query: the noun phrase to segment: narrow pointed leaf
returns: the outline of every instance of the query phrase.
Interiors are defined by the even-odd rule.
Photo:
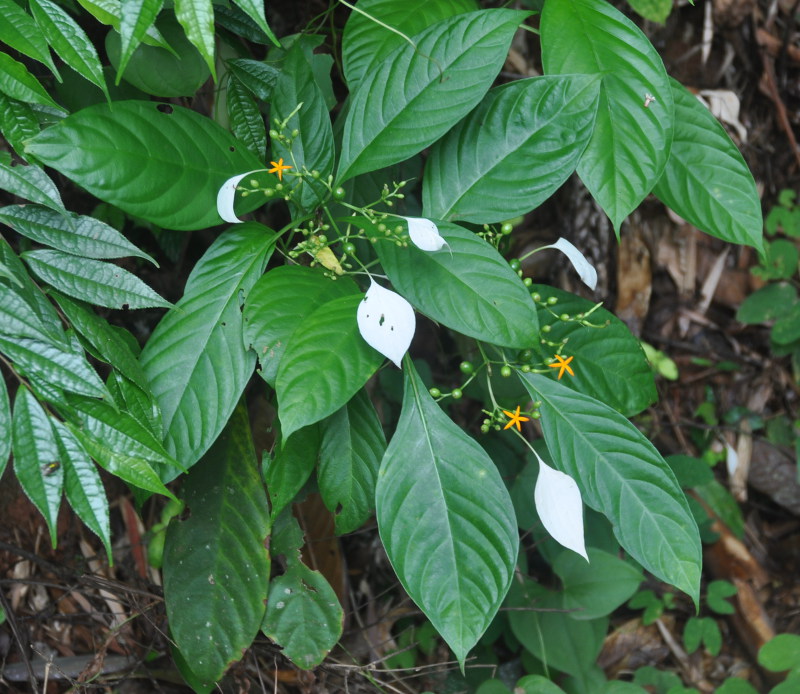
[[[272,42],[275,46],[280,47],[280,42],[270,28],[266,20],[265,13],[265,7],[264,3],[257,0],[233,0],[234,4],[240,8],[245,14],[253,20],[256,24]]]
[[[371,281],[370,287],[359,304],[357,312],[357,320],[360,334],[368,344],[389,359],[399,368],[402,359],[409,347],[415,333],[416,321],[413,308],[403,297]]]
[[[231,79],[228,84],[226,93],[227,105],[231,131],[239,140],[245,144],[249,151],[260,159],[264,159],[266,155],[266,130],[264,118],[254,98],[238,79]]]
[[[234,59],[228,65],[230,70],[257,98],[263,101],[270,101],[273,89],[280,73],[279,69],[265,62],[247,59]]]
[[[34,20],[13,0],[0,0],[0,14],[3,18],[3,22],[0,22],[0,42],[4,43],[19,52],[44,64],[58,77],[58,72],[51,58],[47,41],[41,30]]]
[[[12,429],[11,424],[12,420],[10,402],[7,387],[4,378],[0,378],[0,477],[1,479],[8,462],[11,449],[11,435]]]
[[[61,106],[51,98],[44,86],[33,76],[23,64],[15,60],[5,53],[0,52],[0,90],[9,97],[20,101],[41,104],[63,110]]]
[[[154,23],[163,5],[163,0],[123,0],[121,4],[119,30],[121,41],[121,54],[117,70],[116,83],[119,84],[120,79],[131,57],[138,46],[145,37],[147,31]]]
[[[0,189],[22,198],[51,208],[60,212],[66,212],[59,191],[53,182],[41,168],[35,165],[13,165],[0,157]]]
[[[582,253],[569,241],[561,236],[550,248],[556,248],[566,255],[583,282],[592,290],[596,289],[597,281],[597,273],[594,267],[588,261]]]
[[[121,31],[122,4],[120,0],[76,0],[82,7],[100,22],[115,29],[114,35]],[[158,46],[172,52],[170,44],[155,26],[150,26],[145,32],[143,42],[150,46]]]
[[[270,514],[273,522],[285,508],[294,501],[297,494],[307,482],[319,460],[320,448],[320,431],[317,423],[298,430],[277,448],[272,459],[266,462],[264,468],[264,479],[267,486],[271,509]]]
[[[41,319],[16,289],[0,283],[0,335],[10,338],[33,338],[43,342],[52,344],[63,349],[67,348],[67,342],[60,324],[52,324],[49,329],[43,323]]]
[[[108,388],[117,404],[143,427],[152,433],[157,440],[162,441],[164,436],[162,415],[158,404],[149,390],[145,391],[134,383],[118,373],[112,373],[107,383]]]
[[[398,577],[411,598],[418,604],[451,648],[460,664],[490,624],[509,588],[516,562],[518,537],[512,502],[496,468],[482,448],[444,414],[430,396],[410,362],[406,359],[403,407],[397,429],[382,460],[376,491],[376,510],[381,539]]]
[[[19,156],[24,157],[24,147],[25,141],[33,137],[40,132],[40,125],[33,110],[27,102],[11,98],[4,93],[0,93],[0,132]]]
[[[216,74],[214,58],[215,48],[214,11],[211,0],[175,0],[175,15],[185,31],[187,38],[198,50],[203,57],[216,82]]]

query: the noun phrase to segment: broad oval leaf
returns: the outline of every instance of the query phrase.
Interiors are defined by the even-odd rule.
[[[437,22],[416,36],[412,45],[403,43],[363,80],[353,95],[343,130],[342,149],[337,178],[340,183],[359,174],[375,170],[406,159],[433,143],[477,104],[501,68],[516,28],[530,13],[503,9],[491,9],[464,14]]]
[[[481,224],[503,221],[529,212],[551,196],[574,171],[592,135],[600,91],[600,77],[592,75],[537,76],[492,89],[478,106],[433,147],[426,166],[423,188],[423,210],[426,215],[443,219],[458,219]]]
[[[165,445],[186,468],[192,466],[215,440],[231,415],[254,368],[255,355],[246,349],[242,340],[242,318],[241,303],[262,273],[273,250],[275,237],[272,231],[257,223],[245,223],[237,226],[222,234],[196,264],[187,282],[183,296],[159,323],[142,351],[141,362],[163,414],[166,432]]]
[[[634,425],[610,407],[591,397],[572,390],[558,382],[537,374],[520,374],[521,381],[534,400],[541,400],[541,424],[544,436],[557,468],[570,475],[580,486],[584,503],[602,513],[612,522],[615,535],[625,550],[647,570],[685,592],[698,602],[702,556],[699,533],[685,496],[668,465],[654,447]]]
[[[538,343],[538,322],[534,303],[520,279],[492,246],[472,232],[450,223],[441,222],[438,229],[448,245],[439,251],[430,253],[412,246],[401,247],[389,242],[378,241],[375,246],[383,266],[395,289],[418,309],[434,320],[468,336],[502,346],[524,348]]]
[[[671,154],[663,174],[652,191],[658,198],[684,219],[708,234],[732,243],[751,245],[760,251],[763,245],[763,222],[760,200],[754,179],[741,154],[721,125],[705,106],[681,84],[671,78],[670,83],[675,101],[675,132]]]
[[[219,225],[221,221],[214,204],[218,190],[224,181],[238,173],[260,168],[263,164],[226,131],[211,120],[183,107],[140,101],[122,101],[113,103],[113,109],[105,104],[94,105],[75,113],[40,133],[28,143],[26,150],[43,162],[61,172],[100,199],[137,216],[169,229],[187,230]],[[125,142],[127,147],[120,149],[120,142]]]
[[[183,27],[187,38],[197,49],[203,57],[215,81],[216,81],[215,56],[215,41],[214,10],[212,0],[175,0],[175,16]]]
[[[673,135],[673,95],[663,63],[653,46],[639,28],[605,0],[547,0],[542,13],[541,26],[542,58],[545,74],[579,73],[604,76],[594,132],[578,166],[581,179],[610,218],[617,233],[623,220],[650,192],[661,176],[668,159]]]
[[[381,538],[390,560],[403,586],[451,648],[462,667],[467,654],[492,621],[510,586],[517,557],[518,537],[512,502],[498,471],[483,449],[446,416],[430,396],[410,362],[406,359],[403,408],[396,431],[382,460],[376,491],[376,511]]]
[[[49,207],[62,213],[66,212],[58,190],[55,184],[40,167],[31,164],[27,165],[12,165],[9,158],[0,156],[0,188],[29,201]]]

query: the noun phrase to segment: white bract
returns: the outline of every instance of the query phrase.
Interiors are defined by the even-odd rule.
[[[534,499],[537,512],[546,530],[561,545],[581,555],[588,561],[584,540],[583,509],[581,494],[576,482],[568,475],[549,466],[536,454],[539,464],[539,473],[534,492]]]
[[[589,263],[581,252],[570,242],[563,238],[559,238],[557,242],[543,248],[556,248],[566,255],[579,275],[581,279],[590,289],[595,290],[597,283],[597,273],[594,267]]]
[[[408,225],[409,236],[411,240],[416,246],[422,250],[430,252],[440,250],[443,246],[448,245],[444,238],[440,234],[437,225],[432,221],[425,218],[405,217]]]
[[[226,180],[220,188],[217,195],[217,210],[219,215],[225,222],[232,223],[243,223],[243,221],[237,217],[234,211],[234,202],[236,190],[239,183],[244,177],[257,172],[266,171],[266,169],[259,169],[236,175]]]
[[[357,321],[360,333],[367,343],[394,363],[399,369],[403,357],[408,349],[415,332],[415,315],[412,306],[400,295],[384,288],[371,280],[371,284],[357,310]]]

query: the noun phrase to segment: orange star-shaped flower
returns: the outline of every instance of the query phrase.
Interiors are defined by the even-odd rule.
[[[524,416],[520,415],[520,406],[517,406],[515,412],[503,410],[504,414],[508,416],[510,420],[504,428],[504,430],[508,429],[516,424],[518,431],[521,431],[521,422],[529,421],[531,418]]]
[[[565,370],[572,376],[574,376],[574,373],[572,369],[569,365],[572,360],[573,360],[574,356],[570,356],[565,359],[560,355],[556,354],[554,356],[557,361],[548,365],[551,368],[559,368],[558,380],[560,380]]]
[[[290,165],[285,165],[283,162],[283,158],[279,158],[278,162],[272,161],[270,163],[274,168],[268,169],[268,173],[277,173],[279,180],[283,181],[282,180],[283,171],[293,167]]]

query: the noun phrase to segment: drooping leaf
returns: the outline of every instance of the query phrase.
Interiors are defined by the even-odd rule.
[[[264,479],[267,486],[271,509],[271,517],[273,522],[287,506],[291,503],[310,477],[318,461],[320,453],[320,432],[318,424],[312,424],[297,431],[293,434],[275,450],[274,457],[264,462]]]
[[[216,442],[189,474],[182,488],[182,497],[192,515],[186,520],[173,520],[168,527],[164,553],[164,593],[172,638],[195,674],[208,686],[219,680],[229,665],[240,659],[258,632],[264,614],[271,560],[266,547],[270,526],[266,496],[258,470],[246,408],[242,405],[235,410],[230,422]]]
[[[0,14],[3,18],[3,22],[0,22],[0,42],[4,43],[19,52],[44,64],[58,77],[59,75],[50,55],[47,40],[34,20],[13,0],[0,0]]]
[[[24,145],[25,141],[35,136],[40,130],[39,122],[33,110],[28,103],[9,97],[4,93],[0,93],[0,132],[18,155],[24,158]]]
[[[280,47],[281,43],[270,28],[266,20],[264,3],[256,0],[233,0],[234,4],[238,6],[245,14],[253,20],[258,27],[272,42],[276,46]]]
[[[175,0],[175,15],[185,31],[187,38],[198,50],[203,57],[215,81],[216,81],[215,57],[215,43],[214,10],[211,0]]]
[[[25,66],[4,52],[0,52],[0,91],[12,98],[20,101],[41,104],[63,110],[61,106],[54,101],[45,88],[28,70]]]
[[[407,358],[404,364],[405,380],[403,407],[396,431],[382,460],[376,491],[376,511],[381,538],[390,560],[405,590],[420,607],[448,644],[461,664],[491,622],[510,585],[516,560],[518,537],[511,499],[496,468],[482,448],[439,409]]]
[[[264,119],[254,98],[238,79],[232,78],[228,84],[226,93],[228,116],[229,114],[231,132],[242,142],[247,146],[248,150],[260,159],[264,159],[266,154],[266,131]]]
[[[492,9],[463,14],[437,22],[415,36],[413,45],[403,42],[364,78],[353,95],[343,130],[342,149],[337,178],[340,183],[359,174],[378,169],[406,159],[433,143],[477,104],[501,68],[517,26],[529,15],[525,12],[501,9]]]
[[[406,222],[408,229],[409,238],[416,247],[422,250],[430,252],[438,251],[447,246],[447,243],[439,232],[438,227],[432,220],[425,218],[405,217]]]
[[[222,223],[214,206],[218,189],[224,181],[237,173],[259,168],[262,163],[238,143],[233,136],[209,119],[182,107],[141,101],[121,101],[112,105],[100,104],[79,111],[40,133],[25,147],[27,151],[73,180],[97,197],[129,213],[169,229],[199,229]],[[126,143],[124,150],[118,145],[122,142]]]
[[[57,187],[42,169],[35,165],[12,165],[8,159],[0,157],[0,188],[12,194],[33,202],[49,207],[60,212],[66,212]]]
[[[597,75],[540,76],[517,81],[491,90],[475,109],[432,148],[426,167],[423,185],[423,214],[436,218],[481,223],[500,222],[529,212],[551,196],[574,171],[593,131],[601,83]]]
[[[1,479],[8,462],[12,444],[11,437],[11,426],[12,418],[9,397],[7,387],[4,378],[0,378],[0,477]]]
[[[119,31],[121,39],[121,54],[117,67],[116,84],[118,84],[132,55],[145,36],[147,31],[154,23],[163,5],[163,0],[124,0],[121,5]]]

